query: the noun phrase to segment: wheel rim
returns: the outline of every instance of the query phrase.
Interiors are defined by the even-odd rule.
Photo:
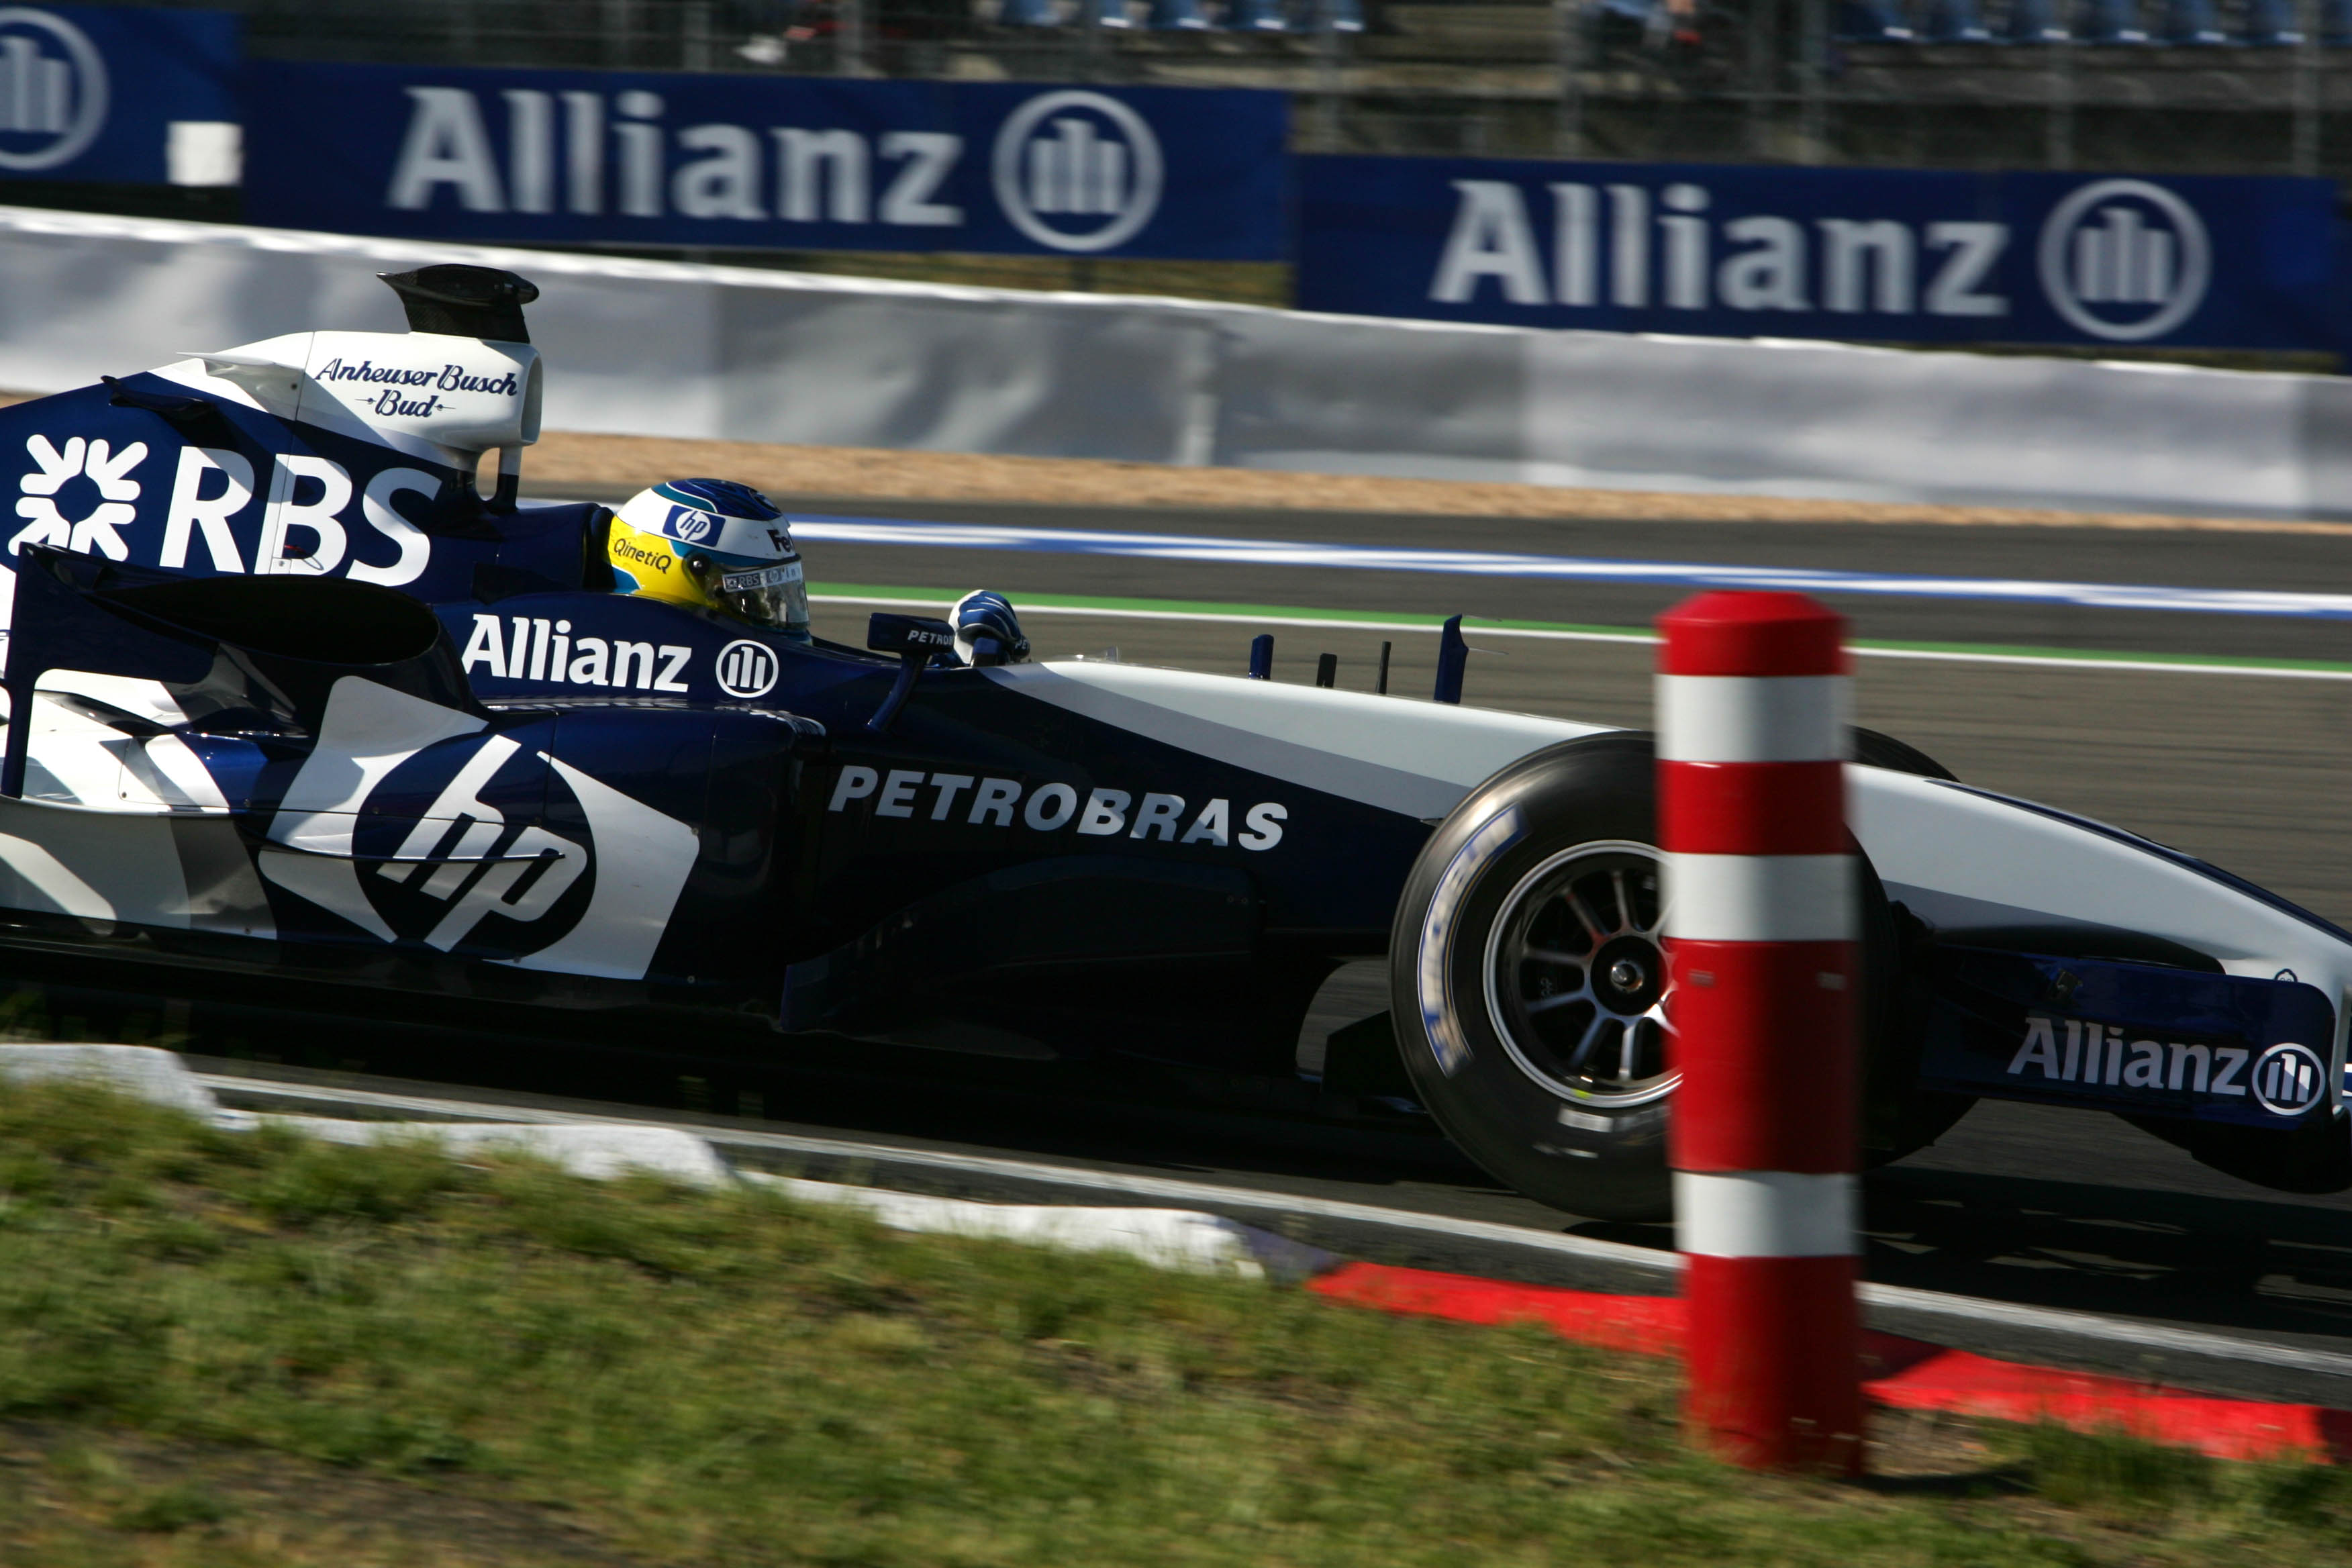
[[[1486,998],[1491,1020],[1512,1060],[1531,1079],[1562,1100],[1622,1110],[1657,1100],[1671,1092],[1678,1077],[1666,1067],[1673,986],[1660,940],[1664,913],[1659,854],[1654,847],[1628,840],[1589,842],[1552,855],[1525,874],[1508,893],[1489,934],[1484,966]]]

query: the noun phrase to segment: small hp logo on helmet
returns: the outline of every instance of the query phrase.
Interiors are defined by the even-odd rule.
[[[2129,179],[2103,180],[2076,190],[2052,211],[2042,230],[2038,260],[2042,286],[2053,307],[2069,324],[2092,336],[2114,342],[2137,342],[2158,338],[2184,324],[2203,302],[2211,277],[2210,246],[2206,227],[2193,208],[2175,193],[2149,182]]]
[[[719,526],[715,519],[700,510],[683,507],[673,507],[670,516],[670,528],[675,536],[685,542],[699,543],[713,534]]]
[[[79,27],[50,12],[22,6],[0,6],[0,171],[37,171],[67,163],[85,152],[103,129],[109,110],[109,82],[102,57]]]
[[[2250,1079],[2254,1097],[2264,1109],[2278,1116],[2295,1117],[2314,1108],[2323,1097],[2326,1080],[2326,1067],[2315,1052],[2298,1043],[2279,1043],[2266,1049],[2257,1059]]]
[[[1074,89],[1050,92],[1026,101],[1003,124],[993,148],[993,184],[998,202],[1010,221],[1028,238],[1049,248],[1080,253],[1108,250],[1136,236],[1156,213],[1165,177],[1161,150],[1147,121],[1129,105],[1101,93]]]
[[[764,696],[775,686],[781,670],[780,659],[774,651],[760,642],[740,638],[724,647],[716,662],[716,679],[722,691],[734,698],[750,699]]]

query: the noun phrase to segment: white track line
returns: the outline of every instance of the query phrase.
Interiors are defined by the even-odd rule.
[[[1522,553],[929,521],[884,518],[816,515],[793,519],[796,537],[834,542],[1092,555],[1231,564],[1297,566],[1543,580],[1627,583],[2081,606],[2089,608],[2352,620],[2352,594],[1844,572],[1826,569],[1592,558]]]
[[[2248,676],[2352,682],[2352,668],[2340,669],[2194,662],[2190,660],[2145,659],[1849,646],[1854,657],[2062,668],[2081,671],[2116,670],[2197,675]],[[1436,636],[1441,628],[1422,623],[1224,612],[1154,610],[1127,607],[1024,604],[1015,606],[1022,616],[1058,616],[1406,632]],[[1654,645],[1658,639],[1647,634],[1499,626],[1465,624],[1465,636],[1634,645]],[[929,598],[811,594],[811,602],[907,608],[944,607],[954,603],[955,595]]]
[[[1677,1254],[1541,1230],[1211,1183],[1094,1170],[1045,1163],[673,1121],[722,1146],[878,1164],[896,1164],[1197,1205],[1218,1205],[1370,1226],[1462,1240],[1483,1241],[1635,1270],[1663,1283],[1677,1277],[1683,1265]],[[1864,1283],[1858,1289],[1864,1304],[1951,1321],[2034,1331],[2105,1343],[2352,1378],[2352,1354],[2305,1349],[2077,1311],[2031,1307],[1928,1290]],[[289,1083],[203,1072],[196,1079],[212,1090],[263,1095],[346,1109],[395,1110],[469,1121],[643,1125],[655,1116],[622,1117]]]

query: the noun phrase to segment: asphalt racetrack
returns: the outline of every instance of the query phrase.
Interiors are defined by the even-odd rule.
[[[2000,648],[1989,657],[1859,658],[1859,719],[1919,746],[1970,782],[2090,815],[2181,847],[2352,926],[2352,619],[2155,611],[1952,596],[1829,595],[1864,639]],[[1869,1179],[1867,1275],[1884,1282],[2178,1322],[2339,1350],[2352,1340],[2352,1197],[2279,1194],[2226,1177],[2111,1117],[1983,1102],[1940,1144]],[[2352,595],[2352,538],[2268,532],[1863,524],[1661,524],[1030,507],[776,496],[791,511],[1076,530],[1999,579]],[[803,541],[822,635],[862,643],[864,616],[881,601],[942,599],[977,586],[1024,595],[1190,604],[1342,611],[1362,619],[1443,614],[1641,629],[1688,585],[1152,558],[1134,555],[824,542]],[[1004,1128],[899,1125],[877,1110],[862,1131],[950,1135],[958,1144],[1203,1174],[1370,1203],[1671,1245],[1664,1228],[1580,1224],[1502,1192],[1468,1169],[1381,1170],[1375,1163],[1171,1131],[1104,1133],[1028,1119]],[[1391,691],[1425,696],[1434,670],[1434,632],[1108,613],[1066,605],[1024,614],[1038,658],[1095,655],[1239,674],[1255,631],[1276,633],[1276,679],[1311,682],[1318,653],[1337,654],[1340,686],[1369,690],[1381,640],[1392,641]],[[1474,625],[1465,701],[1646,728],[1652,650],[1641,642],[1480,635]],[[1350,966],[1328,989],[1301,1048],[1311,1061],[1325,1030],[1385,1005],[1370,966]],[[2296,665],[2295,675],[2220,666],[2118,668],[2095,656],[2117,653]]]

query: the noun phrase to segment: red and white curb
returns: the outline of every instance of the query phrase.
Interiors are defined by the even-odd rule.
[[[2046,1421],[2079,1430],[2116,1431],[2227,1459],[2300,1458],[2352,1464],[2352,1413],[2313,1405],[2274,1403],[2199,1394],[2112,1376],[2070,1372],[1987,1357],[1865,1329],[1859,1358],[1864,1397],[1874,1405],[2022,1422]],[[1687,1352],[1692,1315],[1682,1298],[1627,1296],[1512,1284],[1474,1277],[1350,1262],[1318,1277],[1307,1287],[1326,1298],[1391,1312],[1493,1325],[1524,1321],[1541,1322],[1570,1341],[1604,1349],[1674,1358]]]
[[[1303,1282],[1333,1302],[1473,1324],[1541,1323],[1574,1342],[1622,1352],[1676,1357],[1685,1344],[1686,1306],[1679,1297],[1597,1293],[1347,1260],[1213,1214],[1180,1209],[982,1203],[773,1175],[733,1168],[710,1142],[684,1129],[514,1109],[525,1120],[393,1121],[257,1113],[224,1108],[207,1083],[168,1050],[100,1045],[0,1045],[0,1079],[80,1079],[236,1131],[273,1125],[341,1142],[433,1140],[454,1154],[520,1152],[591,1179],[640,1171],[701,1186],[742,1180],[774,1188],[799,1201],[856,1206],[889,1228],[1120,1254],[1171,1269]],[[2295,1457],[2352,1464],[2352,1411],[2189,1394],[2138,1382],[1997,1360],[1889,1334],[1864,1333],[1864,1395],[1878,1405],[2129,1433],[2227,1458]],[[2117,1335],[2141,1344],[2160,1334],[2189,1353],[2222,1356],[2234,1349],[2257,1361],[2336,1359],[2219,1336],[2116,1322]],[[309,1099],[370,1109],[488,1115],[498,1107],[362,1091],[310,1091]],[[2065,1315],[1986,1302],[1978,1315],[2045,1327]],[[929,1154],[941,1169],[1010,1167],[1048,1174],[1050,1167]],[[1172,1195],[1197,1191],[1197,1184],[1119,1180],[1118,1189],[1161,1187]],[[1360,1205],[1310,1201],[1286,1206],[1356,1217]],[[1932,1293],[1865,1286],[1865,1296],[1927,1300]],[[1467,1236],[1509,1229],[1476,1222],[1437,1222]],[[1642,1253],[1612,1244],[1580,1243],[1584,1247]]]

